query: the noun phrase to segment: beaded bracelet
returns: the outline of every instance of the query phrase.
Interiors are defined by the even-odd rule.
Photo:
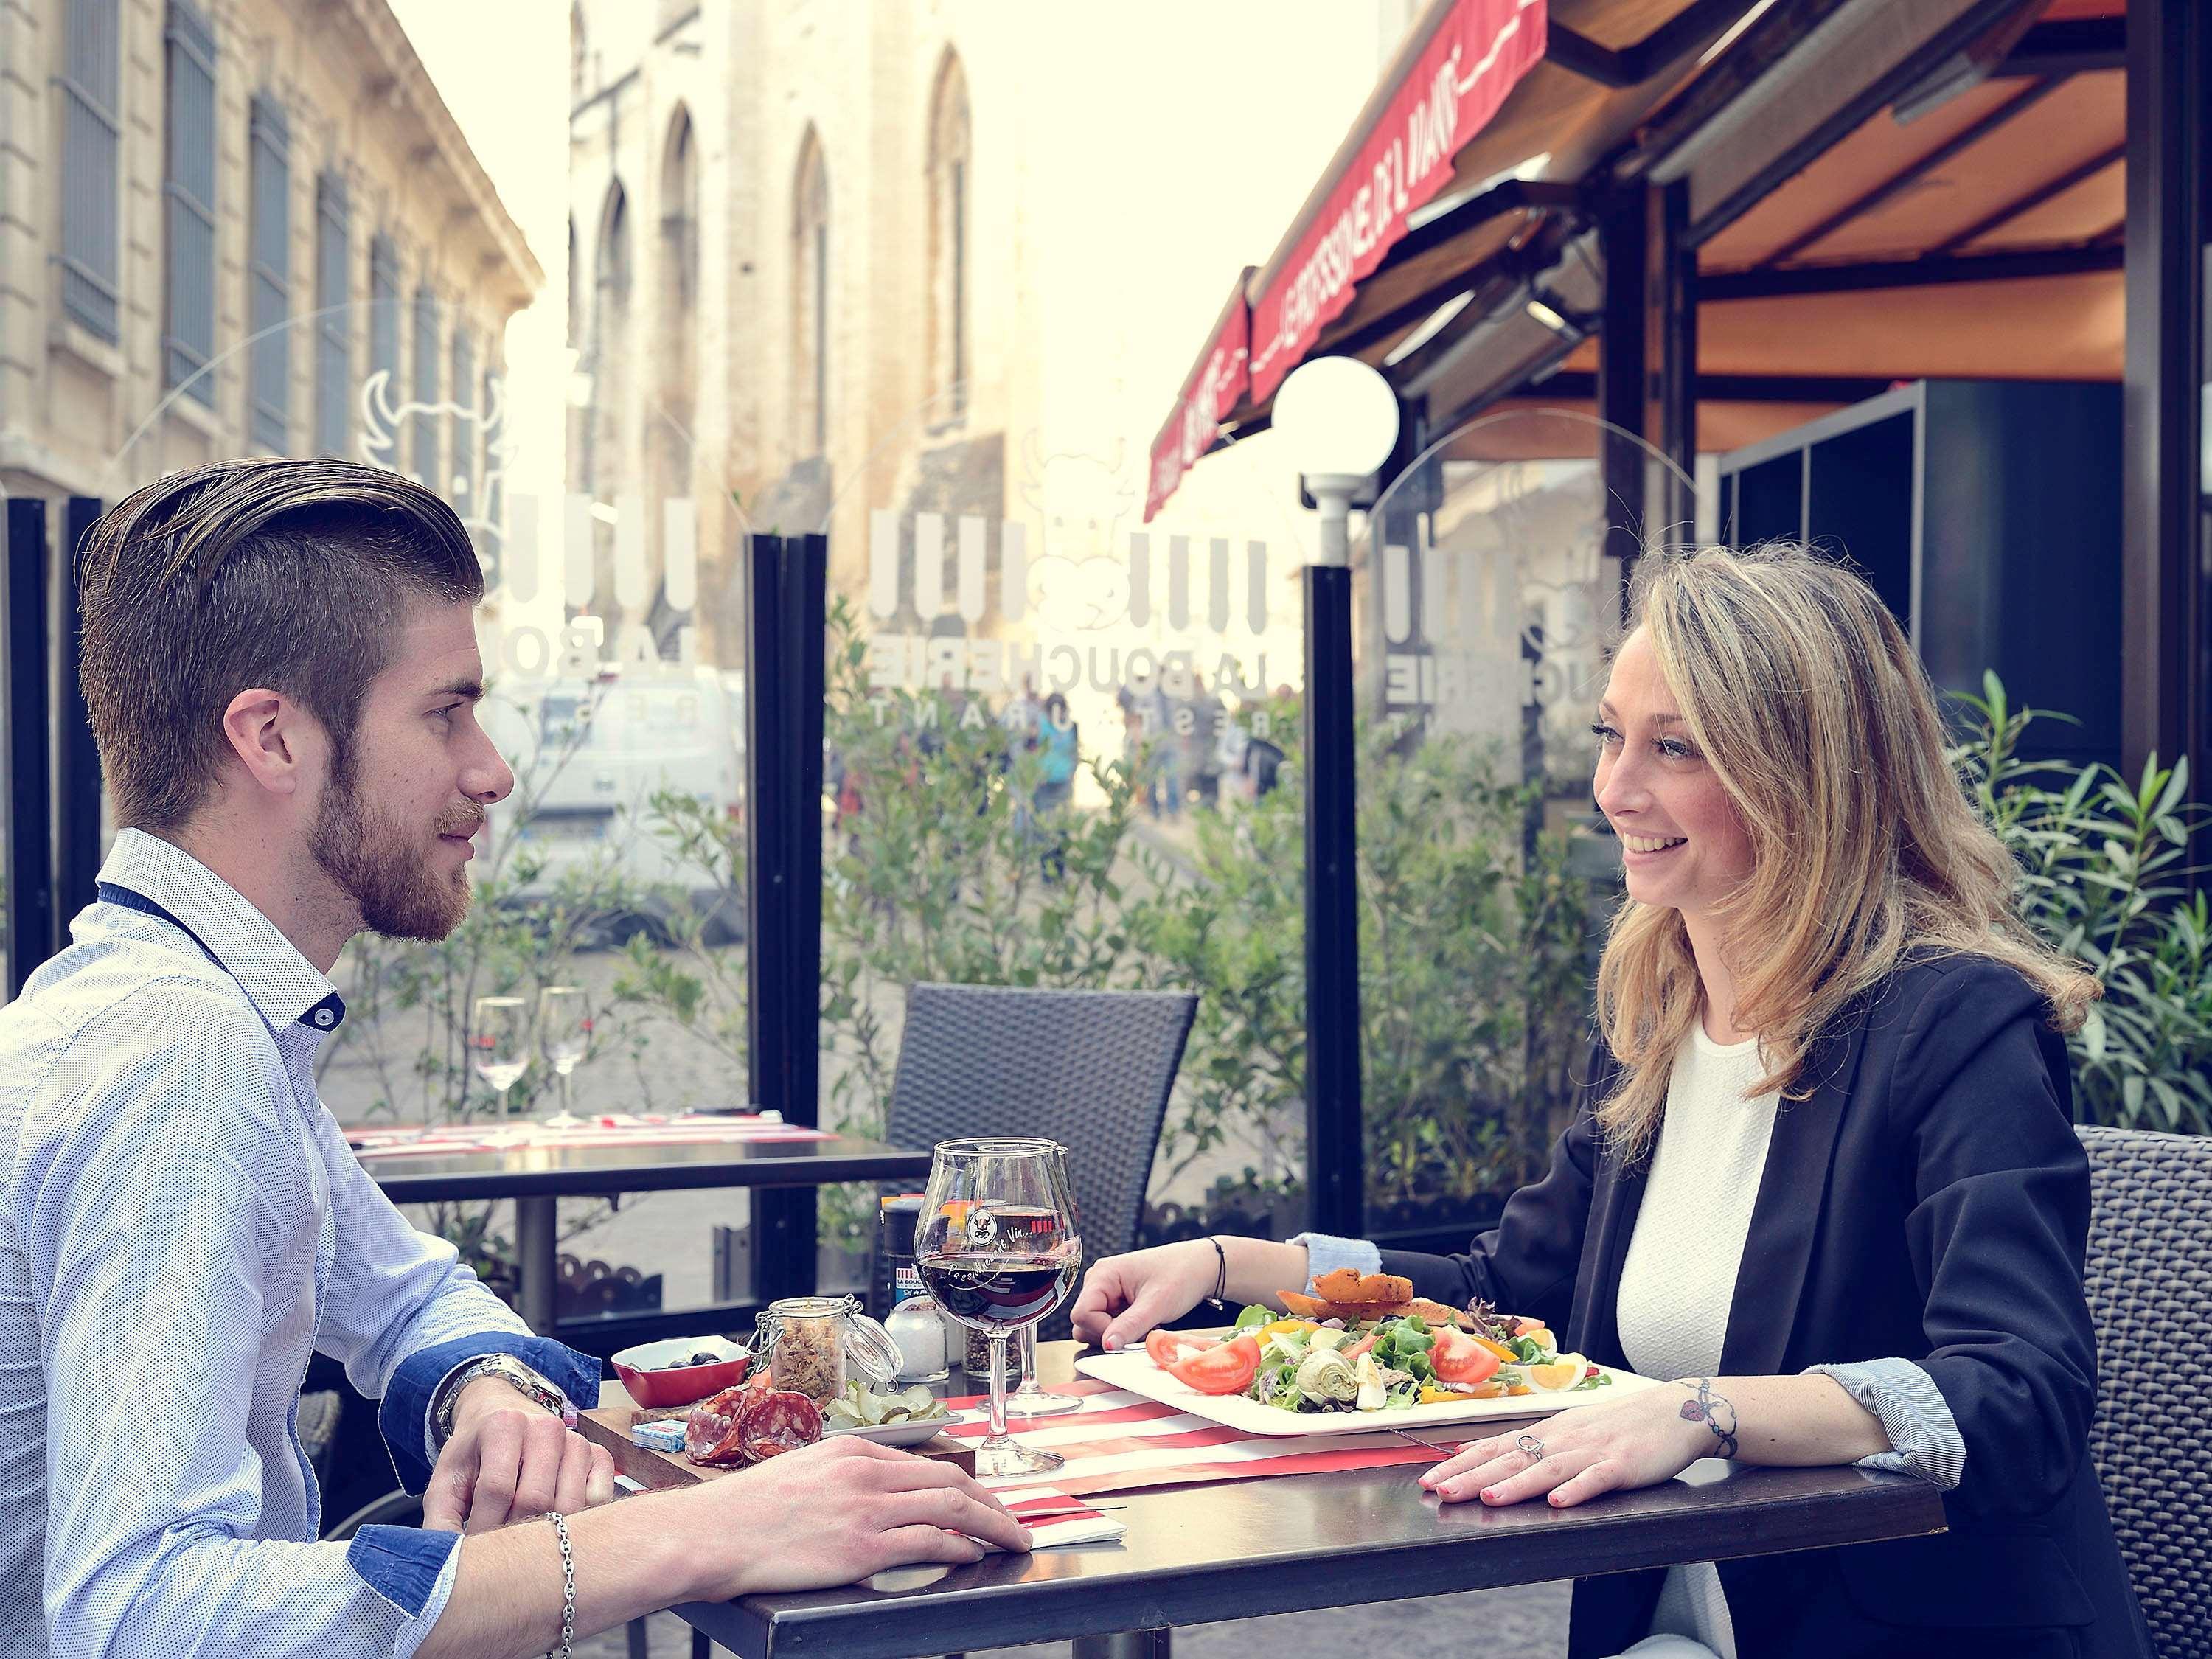
[[[573,1550],[566,1518],[559,1513],[548,1511],[544,1517],[554,1526],[561,1554],[564,1583],[564,1595],[560,1647],[556,1652],[549,1652],[544,1659],[572,1659],[575,1613],[575,1577]]]
[[[1679,1415],[1686,1420],[1704,1422],[1717,1441],[1717,1455],[1724,1459],[1735,1458],[1738,1449],[1736,1414],[1731,1403],[1713,1390],[1711,1378],[1678,1381],[1677,1386],[1695,1387],[1697,1398],[1681,1403]]]

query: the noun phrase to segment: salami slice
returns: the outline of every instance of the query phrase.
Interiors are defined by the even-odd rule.
[[[823,1421],[819,1408],[808,1395],[793,1391],[779,1390],[759,1393],[745,1402],[739,1413],[735,1437],[747,1461],[758,1462],[817,1443],[823,1435]]]
[[[743,1461],[737,1431],[742,1408],[750,1395],[742,1383],[716,1394],[693,1407],[686,1423],[685,1453],[692,1462],[709,1467],[725,1467]]]

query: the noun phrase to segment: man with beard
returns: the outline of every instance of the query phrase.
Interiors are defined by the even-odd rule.
[[[490,1659],[537,1653],[676,1602],[846,1583],[896,1564],[979,1559],[985,1541],[1022,1549],[1027,1537],[993,1498],[956,1470],[849,1442],[807,1449],[740,1476],[614,1504],[611,1462],[563,1422],[598,1396],[597,1364],[530,1331],[459,1265],[453,1246],[414,1231],[362,1170],[314,1090],[315,1061],[346,1011],[328,975],[356,933],[435,941],[466,914],[472,838],[514,780],[474,715],[483,689],[471,609],[483,588],[473,549],[450,507],[398,475],[343,462],[267,459],[204,466],[139,490],[94,527],[82,571],[83,685],[118,834],[70,947],[40,967],[0,1017],[0,1659],[58,1654]],[[369,1526],[349,1543],[317,1544],[320,1505],[296,1431],[298,1390],[311,1351],[335,1357],[368,1398],[404,1484],[425,1494],[425,1530]]]

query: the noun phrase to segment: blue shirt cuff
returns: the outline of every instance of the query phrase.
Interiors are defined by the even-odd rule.
[[[525,1333],[490,1330],[454,1338],[411,1353],[396,1370],[380,1408],[379,1426],[402,1486],[410,1493],[420,1493],[427,1484],[432,1468],[425,1425],[430,1401],[440,1383],[460,1364],[484,1354],[506,1353],[522,1360],[561,1390],[569,1403],[580,1410],[596,1406],[601,1374],[599,1362],[553,1340]]]
[[[1310,1295],[1314,1281],[1333,1271],[1348,1267],[1364,1276],[1380,1273],[1382,1266],[1380,1249],[1372,1242],[1304,1231],[1286,1242],[1304,1245],[1308,1251],[1309,1274],[1304,1291]]]
[[[374,1523],[359,1529],[348,1547],[347,1559],[353,1570],[375,1593],[414,1620],[420,1618],[429,1603],[451,1554],[460,1541],[461,1534]]]
[[[1881,1421],[1893,1449],[1858,1461],[1858,1467],[1915,1475],[1947,1492],[1960,1485],[1966,1451],[1961,1433],[1939,1388],[1923,1367],[1903,1358],[1884,1358],[1863,1362],[1814,1365],[1806,1373],[1828,1376]]]

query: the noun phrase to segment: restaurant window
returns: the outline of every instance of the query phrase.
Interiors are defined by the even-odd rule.
[[[386,378],[382,392],[386,399],[396,402],[400,375],[401,327],[398,260],[395,246],[389,235],[380,234],[372,240],[369,261],[370,374],[382,373]]]
[[[417,405],[412,416],[410,455],[413,477],[429,488],[438,489],[441,475],[438,426],[433,410],[438,402],[440,360],[438,303],[433,290],[427,284],[418,287],[414,298],[412,326],[413,402]]]
[[[826,167],[817,136],[811,127],[803,140],[794,181],[791,270],[793,273],[792,348],[793,398],[793,434],[796,453],[802,458],[823,454],[827,446],[828,348],[827,272],[829,193]]]
[[[348,194],[343,178],[325,172],[317,182],[316,370],[315,448],[319,454],[344,455],[349,428],[352,326],[349,292],[350,233]]]
[[[964,75],[957,55],[948,51],[939,75],[933,103],[928,158],[930,216],[928,304],[931,392],[944,398],[941,418],[955,419],[966,409],[969,341],[969,114]]]
[[[214,407],[214,377],[205,373],[214,356],[216,325],[216,39],[210,23],[189,0],[170,0],[166,30],[167,126],[164,180],[166,247],[164,385],[183,390],[204,406]]]
[[[58,83],[64,110],[61,206],[62,303],[70,319],[110,343],[118,340],[119,210],[118,191],[119,131],[118,103],[120,56],[118,0],[70,0],[66,15],[65,68]]]
[[[250,243],[247,311],[250,351],[252,441],[276,453],[287,450],[290,392],[289,255],[290,243],[289,128],[281,106],[264,94],[252,100],[249,123]]]

